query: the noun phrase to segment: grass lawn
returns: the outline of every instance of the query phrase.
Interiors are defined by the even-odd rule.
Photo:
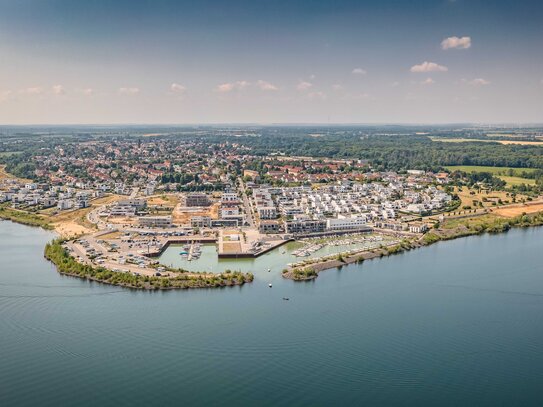
[[[457,211],[463,210],[462,206],[471,206],[473,209],[481,207],[474,205],[473,201],[476,200],[482,203],[484,208],[492,208],[497,206],[499,199],[501,199],[504,204],[512,203],[512,198],[506,191],[479,191],[476,189],[470,189],[464,186],[461,190],[455,187],[454,191],[460,198],[462,202],[461,206]],[[517,193],[517,202],[526,197]],[[493,202],[497,204],[493,206]],[[482,200],[486,200],[486,203]]]
[[[457,170],[468,172],[489,172],[495,175],[509,175],[509,170],[513,170],[512,176],[520,177],[523,172],[530,173],[536,170],[532,168],[523,168],[503,167],[481,166],[447,166],[446,168],[452,171]]]
[[[460,226],[466,226],[468,225],[473,226],[487,223],[495,221],[499,217],[493,214],[487,214],[489,215],[484,215],[472,218],[446,219],[442,226],[445,229],[454,229]]]
[[[474,142],[499,142],[501,141],[491,140],[478,139],[462,138],[455,138],[435,137],[430,137],[431,140],[435,142],[455,143]]]
[[[501,176],[501,175],[498,177],[507,183],[507,185],[519,185],[525,183],[523,184],[530,185],[534,185],[536,184],[535,179],[529,179],[520,177],[510,176]]]
[[[456,170],[470,173],[473,172],[488,172],[498,177],[506,182],[510,186],[523,184],[530,185],[535,185],[535,180],[533,179],[523,178],[523,173],[530,173],[536,170],[532,168],[520,168],[502,167],[480,166],[447,166],[446,168],[451,171],[456,171]]]

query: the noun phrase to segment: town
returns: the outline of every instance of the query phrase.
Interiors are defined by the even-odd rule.
[[[500,183],[498,178],[482,179],[468,195],[462,195],[457,173],[412,169],[397,171],[376,168],[370,160],[288,155],[278,150],[262,156],[250,140],[242,143],[236,136],[190,137],[140,134],[136,136],[118,135],[111,140],[100,137],[76,137],[72,139],[38,139],[24,152],[8,151],[0,184],[0,208],[4,216],[15,220],[21,214],[34,216],[33,221],[51,223],[65,240],[64,247],[81,263],[135,275],[173,277],[178,269],[198,271],[200,259],[212,256],[224,259],[255,258],[291,242],[299,242],[287,252],[285,277],[302,266],[304,271],[294,276],[298,279],[316,276],[310,271],[338,256],[354,259],[365,253],[388,250],[404,241],[416,242],[451,216],[484,215],[496,206],[515,203],[517,199],[527,202],[532,197],[496,191],[489,195],[492,186],[489,182]],[[178,251],[178,258],[164,265],[163,256],[171,247]],[[4,148],[13,150],[17,145],[16,139],[4,141]],[[210,273],[225,271],[212,267]],[[210,245],[216,249],[212,252],[207,251]]]

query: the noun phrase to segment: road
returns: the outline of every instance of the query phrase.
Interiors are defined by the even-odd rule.
[[[243,201],[244,208],[248,223],[251,228],[255,227],[256,222],[255,221],[252,205],[246,192],[246,188],[244,183],[242,179],[239,179],[239,183],[242,197]]]

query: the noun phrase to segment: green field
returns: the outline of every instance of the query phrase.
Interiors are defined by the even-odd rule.
[[[488,172],[498,177],[506,182],[510,186],[523,184],[530,185],[534,185],[536,180],[523,177],[523,173],[531,173],[536,170],[532,168],[522,168],[502,167],[480,166],[447,166],[446,168],[451,171],[461,171],[469,173],[474,172]]]
[[[498,143],[504,145],[529,145],[542,147],[543,143],[540,139],[532,140],[502,140],[478,138],[465,138],[457,137],[459,138],[443,137],[432,136],[428,137],[434,142],[455,143],[483,142],[488,143]]]
[[[439,137],[435,137],[431,136],[430,139],[435,142],[455,143],[476,142],[498,142],[500,141],[492,140],[479,139],[461,138],[455,138]]]
[[[535,179],[530,179],[519,177],[515,177],[498,175],[498,177],[507,183],[507,185],[511,185],[511,186],[523,184],[528,185],[534,185],[536,184]]]

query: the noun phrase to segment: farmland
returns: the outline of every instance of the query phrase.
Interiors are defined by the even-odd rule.
[[[543,141],[515,140],[498,140],[490,139],[468,138],[456,138],[434,137],[430,137],[431,140],[435,142],[452,143],[482,142],[487,143],[498,143],[504,145],[523,145],[536,146],[543,147]]]
[[[527,174],[533,173],[536,169],[528,168],[497,167],[487,166],[447,166],[446,168],[451,171],[461,171],[469,173],[476,172],[487,172],[492,174],[506,182],[510,186],[519,185],[523,183],[527,185],[535,185],[535,179],[526,178]]]

